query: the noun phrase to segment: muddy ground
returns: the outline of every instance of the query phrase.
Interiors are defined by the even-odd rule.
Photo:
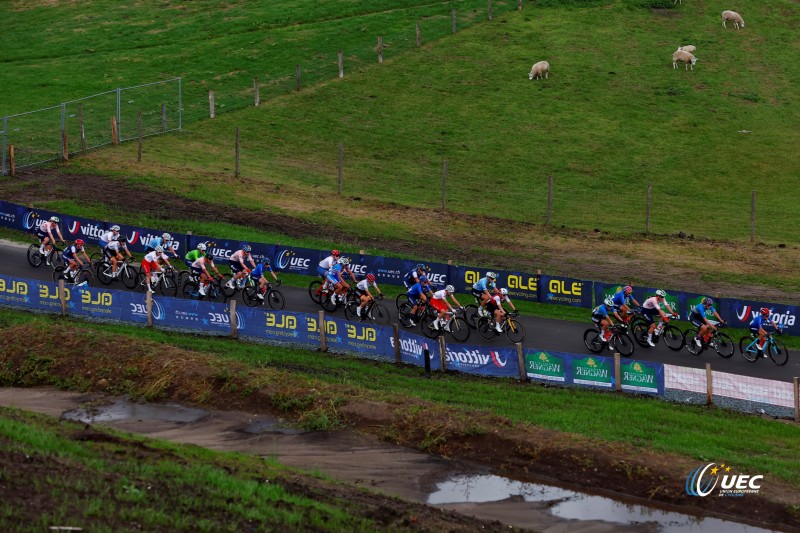
[[[769,488],[747,498],[689,497],[684,488],[687,474],[698,461],[668,454],[662,454],[620,443],[610,443],[520,424],[484,412],[470,412],[406,397],[386,398],[349,385],[324,383],[274,367],[254,369],[220,357],[93,330],[67,321],[48,327],[48,336],[43,336],[37,324],[7,327],[0,336],[1,382],[18,386],[60,385],[84,392],[105,393],[219,409],[271,414],[303,422],[312,417],[336,422],[334,426],[373,435],[384,441],[419,449],[438,456],[473,462],[520,481],[541,482],[553,480],[608,495],[626,495],[633,502],[649,503],[687,514],[720,516],[765,527],[800,531],[800,491],[770,479]],[[34,474],[18,464],[20,477]],[[459,528],[455,525],[438,524],[437,529]],[[38,339],[33,349],[29,339]],[[121,344],[132,348],[119,351]],[[39,354],[52,354],[50,359]]]

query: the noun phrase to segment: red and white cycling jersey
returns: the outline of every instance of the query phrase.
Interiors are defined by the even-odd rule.
[[[233,262],[243,262],[247,259],[251,259],[251,254],[244,251],[244,250],[240,249],[234,253],[228,259]]]

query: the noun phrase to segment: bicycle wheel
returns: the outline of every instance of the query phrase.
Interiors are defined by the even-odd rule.
[[[585,331],[583,337],[585,345],[589,351],[596,354],[602,352],[605,346],[604,341],[600,338],[601,331],[594,328],[590,328]]]
[[[647,341],[649,325],[643,321],[637,321],[631,330],[634,339],[640,346],[644,347],[648,347],[649,345]],[[681,344],[683,344],[682,339],[681,340]]]
[[[243,289],[242,294],[242,299],[246,306],[252,307],[257,306],[260,300],[257,296],[258,289],[252,286],[248,286]]]
[[[102,284],[106,285],[110,285],[114,279],[111,270],[111,266],[103,261],[101,260],[93,263],[93,267],[97,278]]]
[[[333,299],[334,295],[326,292],[323,292],[320,297],[320,304],[324,310],[329,312],[333,312],[337,310],[338,305]]]
[[[684,340],[685,346],[688,352],[694,355],[699,355],[704,351],[705,347],[701,342],[701,346],[697,346],[695,339],[698,333],[697,329],[688,329],[684,334]]]
[[[666,325],[662,334],[662,338],[667,347],[675,351],[679,351],[684,345],[684,339],[682,331],[677,327],[669,325]]]
[[[414,326],[412,322],[413,318],[411,311],[413,307],[410,302],[404,302],[401,306],[398,312],[398,318],[401,325],[406,328],[410,328]]]
[[[751,362],[757,361],[758,357],[757,349],[755,344],[757,341],[755,337],[751,336],[746,336],[741,338],[739,342],[739,346],[740,352],[745,359]]]
[[[191,299],[195,299],[199,298],[199,289],[197,283],[190,280],[191,279],[186,279],[182,286],[182,293],[184,297]]]
[[[62,251],[54,246],[52,249],[50,256],[50,266],[54,269],[59,266],[67,267],[66,266],[63,259]]]
[[[735,351],[735,345],[732,339],[727,334],[718,332],[712,339],[711,343],[718,354],[724,358],[730,358]]]
[[[434,329],[432,325],[436,318],[426,314],[420,319],[420,327],[422,332],[425,337],[432,339],[436,339],[440,334],[441,329]]]
[[[130,289],[134,289],[136,286],[136,282],[137,272],[132,265],[126,263],[120,267],[122,271],[119,277],[121,277],[122,281],[126,288]]]
[[[401,293],[397,295],[395,303],[396,303],[396,308],[399,310],[403,303],[407,302],[408,298],[407,293],[401,292]]]
[[[470,304],[464,307],[464,316],[469,326],[474,329],[477,327],[478,316],[478,306],[474,304]]]
[[[463,317],[455,316],[449,324],[449,334],[458,342],[463,342],[467,341],[470,335],[470,328],[467,322]]]
[[[60,279],[64,279],[64,273],[65,267],[63,266],[57,266],[53,271],[52,278],[53,276],[53,281],[57,283]]]
[[[27,258],[30,265],[34,267],[39,267],[42,263],[44,259],[39,250],[39,245],[33,244],[29,246],[27,253]]]
[[[490,341],[496,337],[498,333],[495,328],[495,322],[488,317],[478,317],[476,327],[479,335],[485,340]]]
[[[206,294],[203,298],[208,301],[218,301],[225,302],[227,298],[222,290],[224,280],[216,279],[208,285]]]
[[[391,316],[387,308],[382,303],[374,302],[368,314],[369,317],[375,325],[380,326],[388,326],[391,319]]]
[[[788,360],[789,353],[783,341],[773,338],[772,338],[770,343],[768,343],[767,351],[769,356],[776,365],[781,366],[785,365]]]
[[[270,308],[274,310],[283,310],[285,306],[285,298],[281,291],[274,289],[268,289],[267,293],[265,294],[265,298]]]
[[[613,335],[613,343],[615,348],[617,352],[624,356],[628,356],[632,354],[634,350],[634,345],[633,341],[627,333],[618,332]]]
[[[76,274],[74,280],[75,285],[94,286],[95,282],[93,273],[88,269],[80,269]]]
[[[321,280],[315,280],[310,283],[308,287],[309,296],[314,303],[320,304],[320,300],[322,284]]]
[[[221,293],[226,297],[224,298],[229,298],[234,296],[237,290],[236,285],[232,289],[228,284],[228,283],[232,277],[229,279],[221,281],[219,285]]]
[[[523,325],[515,319],[509,319],[506,325],[506,334],[509,340],[513,343],[521,343],[524,341],[526,333]]]
[[[347,320],[354,321],[358,321],[362,318],[357,315],[358,304],[355,302],[348,302],[344,307],[344,313]]]

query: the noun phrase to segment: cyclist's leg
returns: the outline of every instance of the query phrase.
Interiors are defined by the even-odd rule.
[[[762,353],[766,358],[766,354],[763,354],[764,349],[766,340],[766,333],[767,335],[766,329],[765,331],[763,327],[758,329],[758,337],[759,339],[757,344],[758,352],[761,356]]]

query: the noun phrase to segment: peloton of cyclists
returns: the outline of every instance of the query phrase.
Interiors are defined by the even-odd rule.
[[[52,246],[56,241],[54,234],[54,231],[58,236],[58,240],[65,244],[65,241],[59,227],[60,218],[56,216],[52,216],[49,220],[44,222],[37,227],[36,234],[40,241],[39,253],[45,257],[45,261],[48,266],[51,265],[50,254],[52,250]]]
[[[369,288],[371,284],[377,292],[379,296],[383,296],[381,291],[376,282],[376,278],[374,274],[368,273],[365,278],[359,281],[356,285],[356,290],[360,300],[360,303],[357,309],[357,316],[361,317],[364,308],[373,298]]]
[[[78,255],[82,255],[86,261],[86,264],[90,264],[91,261],[84,248],[85,242],[81,239],[77,239],[74,244],[66,247],[63,252],[62,256],[66,267],[63,273],[65,279],[72,280],[77,272],[79,267],[83,267],[84,263]]]
[[[231,279],[227,282],[226,287],[230,289],[234,289],[238,281],[243,279],[251,270],[245,263],[246,260],[253,269],[257,266],[251,254],[252,249],[250,245],[246,244],[241,247],[242,248],[233,253],[229,259],[229,266],[233,275]]]
[[[611,318],[612,314],[618,320],[623,323],[622,317],[615,306],[613,296],[607,296],[603,303],[598,306],[592,311],[591,318],[592,322],[599,326],[603,333],[603,340],[608,341],[611,339],[612,333],[608,328],[614,324]]]
[[[707,318],[707,314],[710,313],[717,319],[718,323],[725,323],[713,306],[713,300],[709,297],[704,297],[702,301],[692,311],[689,317],[691,323],[698,328],[698,332],[694,339],[695,344],[699,347],[702,346],[702,340],[709,330],[716,330],[716,323],[714,323]]]
[[[771,310],[765,307],[760,309],[759,313],[757,315],[750,323],[749,327],[753,336],[758,336],[759,340],[757,344],[758,354],[767,357],[767,354],[763,352],[763,351],[767,333],[763,326],[770,326],[777,331],[781,331],[781,328],[770,318]]]

